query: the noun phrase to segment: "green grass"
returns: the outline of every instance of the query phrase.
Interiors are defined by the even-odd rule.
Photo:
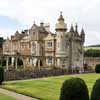
[[[20,93],[34,97],[39,98],[42,100],[59,100],[60,92],[61,87],[63,82],[65,82],[63,81],[72,77],[78,77],[84,79],[84,80],[88,86],[89,92],[91,92],[94,82],[95,84],[96,79],[100,78],[100,74],[91,73],[93,74],[88,74],[72,75],[58,76],[56,77],[46,78],[34,80],[18,81],[5,83],[2,87],[8,89],[13,90],[11,91],[15,91],[19,93]]]
[[[6,95],[0,93],[0,100],[17,100],[13,98]]]
[[[89,49],[100,50],[100,47],[84,47],[84,49],[85,51]]]

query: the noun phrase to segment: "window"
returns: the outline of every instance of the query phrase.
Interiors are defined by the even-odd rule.
[[[50,63],[51,65],[52,61],[52,57],[49,57],[48,59],[48,63]]]
[[[47,43],[48,47],[52,47],[52,42],[49,42]]]

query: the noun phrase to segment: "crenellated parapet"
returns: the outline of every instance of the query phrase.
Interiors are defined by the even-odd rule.
[[[76,23],[74,28],[73,24],[71,24],[69,32],[67,32],[67,35],[70,39],[81,42],[83,45],[85,41],[85,33],[83,27],[80,33],[78,30],[78,25]]]

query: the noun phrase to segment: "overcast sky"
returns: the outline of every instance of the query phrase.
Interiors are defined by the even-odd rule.
[[[78,23],[79,29],[79,33],[83,26],[86,34],[86,38],[85,45],[98,44],[100,44],[100,6],[100,0],[0,0],[0,35],[4,37],[10,36],[12,33],[13,35],[16,30],[20,30],[28,29],[31,27],[35,19],[36,24],[38,24],[42,21],[44,21],[44,23],[50,23],[52,33],[53,32],[55,32],[55,23],[56,23],[59,16],[59,12],[62,11],[66,22],[68,25],[68,29],[71,23],[74,23],[72,24]]]

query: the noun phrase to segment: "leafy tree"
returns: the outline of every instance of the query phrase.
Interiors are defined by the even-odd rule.
[[[89,49],[85,51],[84,54],[85,57],[100,57],[100,50],[96,49]]]

